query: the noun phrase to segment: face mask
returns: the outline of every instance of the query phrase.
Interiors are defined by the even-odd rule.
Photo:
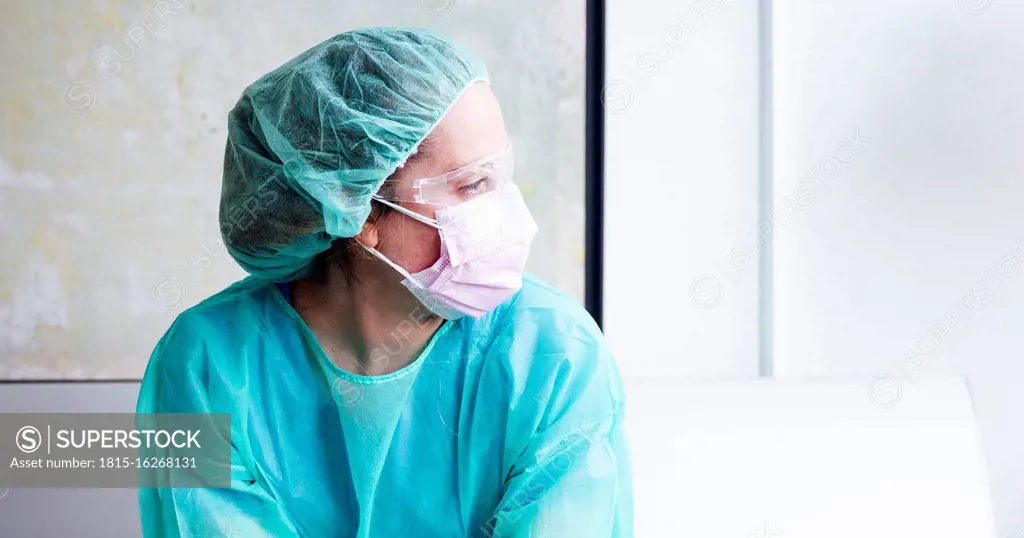
[[[434,220],[383,199],[375,199],[408,216],[439,230],[441,241],[440,258],[433,266],[414,275],[388,259],[374,248],[363,247],[406,277],[402,282],[430,311],[446,319],[455,319],[464,315],[478,318],[491,311],[519,290],[531,243],[538,229],[516,185],[507,183],[501,190],[488,193],[458,205],[438,210]]]

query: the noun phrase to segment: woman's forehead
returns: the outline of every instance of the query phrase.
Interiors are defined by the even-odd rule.
[[[396,175],[393,188],[403,192],[411,189],[416,180],[444,175],[480,160],[500,153],[508,147],[509,139],[498,102],[487,84],[477,83],[465,91],[414,154]]]
[[[438,125],[432,135],[434,148],[427,148],[427,159],[433,159],[439,173],[446,173],[499,152],[507,146],[508,138],[499,104],[487,84],[477,83],[467,90],[452,107]]]

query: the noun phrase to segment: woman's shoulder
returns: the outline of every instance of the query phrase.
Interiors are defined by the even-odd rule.
[[[233,284],[180,313],[165,334],[163,340],[184,337],[193,342],[207,344],[233,334],[252,333],[252,323],[262,317],[264,308],[273,284],[253,277],[248,277]]]
[[[165,373],[170,370],[190,370],[194,372],[209,367],[212,362],[233,356],[229,351],[242,349],[245,341],[265,333],[260,329],[265,323],[265,311],[273,290],[271,283],[250,277],[233,284],[180,313],[158,342],[151,356],[148,371],[159,370]]]
[[[590,340],[602,340],[601,331],[589,313],[579,302],[535,276],[528,273],[524,275],[522,289],[496,313],[496,323],[522,328],[531,327],[549,334],[554,333]]]
[[[490,379],[502,379],[508,388],[509,406],[524,428],[541,430],[553,427],[558,423],[568,431],[584,423],[595,423],[622,412],[625,395],[620,373],[601,331],[590,315],[579,302],[533,276],[527,275],[520,293],[495,313],[493,333],[497,335],[489,344],[485,368],[501,371]]]
[[[526,275],[521,291],[495,314],[493,333],[497,335],[490,347],[502,356],[514,377],[554,376],[563,380],[580,381],[584,379],[617,385],[619,376],[617,367],[608,349],[602,332],[588,312],[580,303],[532,275]]]
[[[148,412],[161,409],[167,410],[170,401],[191,402],[192,408],[202,409],[211,403],[217,403],[216,408],[226,408],[221,401],[231,399],[216,397],[221,392],[230,393],[230,380],[237,378],[236,371],[243,362],[240,356],[249,346],[247,342],[263,333],[260,329],[268,291],[273,291],[272,284],[255,280],[250,277],[234,284],[180,313],[158,342],[150,358],[140,392],[139,409]]]

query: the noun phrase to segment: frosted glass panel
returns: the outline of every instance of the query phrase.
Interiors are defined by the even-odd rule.
[[[661,0],[608,2],[607,25],[607,85],[603,95],[606,109],[605,332],[626,376],[694,375],[699,376],[749,376],[757,374],[757,259],[757,230],[758,103],[757,4],[752,2],[697,1],[689,5]]]
[[[1024,3],[1009,1],[960,1],[904,0],[871,2],[801,0],[774,3],[775,204],[790,221],[774,238],[775,373],[780,376],[864,376],[865,397],[882,407],[895,406],[916,389],[919,378],[954,374],[966,375],[983,433],[993,487],[1000,536],[1010,536],[1024,520],[1024,491],[1012,484],[1024,484],[1024,439],[1019,426],[1024,416],[1024,361],[1020,361],[1020,327],[1024,314],[1024,212],[1020,203],[1024,196],[1024,69]]]
[[[68,2],[4,1],[0,32],[0,228],[0,378],[139,378],[156,341],[178,313],[244,275],[225,251],[219,235],[217,213],[227,114],[247,84],[313,45],[342,31],[364,26],[407,25],[433,27],[454,37],[486,60],[516,146],[516,176],[541,228],[528,268],[579,300],[583,299],[584,85],[585,4],[571,0],[480,3],[444,0],[362,2],[313,0],[297,2],[278,0]]]

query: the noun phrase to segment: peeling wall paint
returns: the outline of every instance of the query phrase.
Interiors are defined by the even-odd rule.
[[[244,275],[219,242],[217,214],[227,113],[248,83],[323,39],[352,28],[379,25],[408,25],[435,28],[458,39],[487,62],[517,150],[517,177],[542,229],[535,243],[529,270],[583,300],[584,3],[567,1],[482,2],[478,0],[390,0],[373,3],[349,1],[167,0],[155,1],[115,0],[61,3],[8,0],[0,23],[0,188],[0,378],[140,378],[152,348],[177,314]]]

